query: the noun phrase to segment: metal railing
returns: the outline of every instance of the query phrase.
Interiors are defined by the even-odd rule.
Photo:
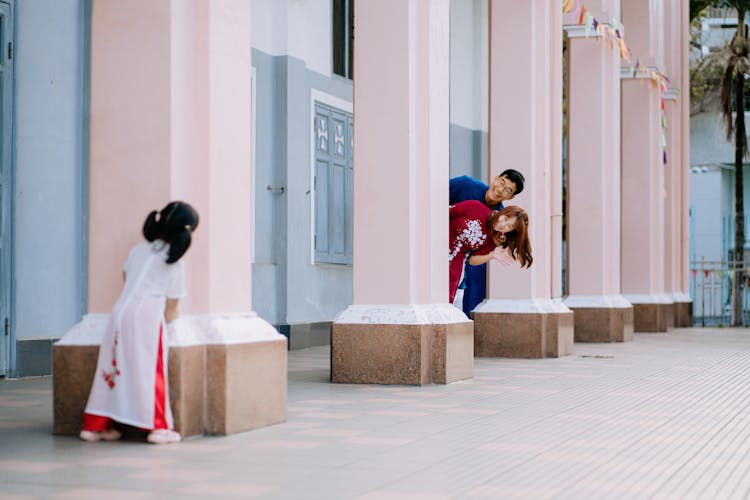
[[[690,271],[690,289],[693,302],[693,325],[698,326],[729,326],[731,322],[731,316],[732,310],[731,299],[732,283],[736,276],[740,279],[740,290],[742,309],[742,322],[746,327],[750,322],[750,269],[741,267],[738,261],[711,261],[701,260],[691,262]],[[743,265],[748,266],[750,262],[746,261]]]

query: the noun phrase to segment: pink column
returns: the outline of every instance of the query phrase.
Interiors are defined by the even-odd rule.
[[[569,353],[573,339],[573,318],[570,310],[559,301],[552,299],[553,287],[559,294],[560,280],[552,280],[552,271],[559,272],[561,251],[560,226],[561,200],[560,193],[552,193],[553,186],[560,187],[562,118],[561,97],[562,75],[562,13],[560,4],[541,0],[511,3],[496,0],[490,2],[490,113],[489,117],[490,167],[494,172],[513,167],[524,173],[528,187],[511,203],[522,206],[530,216],[529,226],[534,262],[530,269],[502,268],[494,263],[489,266],[489,297],[474,310],[476,355],[528,357],[562,356]]]
[[[171,198],[190,201],[202,216],[192,247],[185,257],[188,271],[188,305],[182,306],[183,312],[212,313],[249,311],[251,307],[251,267],[250,263],[252,190],[250,136],[250,79],[251,67],[249,41],[249,7],[245,0],[230,0],[223,9],[206,0],[187,5],[139,0],[122,5],[117,2],[98,0],[93,7],[92,34],[92,69],[91,128],[89,312],[108,312],[121,288],[120,269],[131,246],[142,238],[140,228],[150,209],[161,209]],[[139,15],[140,44],[133,41],[132,31],[121,27],[121,20],[148,6],[149,15]],[[232,16],[240,16],[241,22],[235,22]]]
[[[60,344],[75,345],[98,342],[109,312],[122,286],[121,269],[131,246],[142,239],[140,232],[146,213],[176,199],[190,202],[200,212],[200,223],[185,259],[188,297],[180,302],[181,317],[169,326],[170,378],[176,425],[185,435],[202,432],[229,433],[286,420],[286,339],[251,310],[251,210],[252,206],[250,1],[246,0],[171,2],[95,0],[92,11],[89,296],[89,314],[64,337]],[[257,366],[265,366],[269,369],[259,374]]]
[[[140,229],[148,210],[161,208],[171,198],[168,190],[170,157],[170,66],[163,63],[170,59],[169,30],[170,9],[167,3],[161,2],[148,8],[150,16],[140,16],[141,43],[135,44],[121,31],[110,31],[122,13],[108,2],[96,1],[92,10],[91,82],[90,197],[88,312],[93,313],[109,313],[120,291],[122,282],[121,270],[131,246],[141,239]],[[132,2],[132,9],[146,6],[149,1]]]
[[[633,75],[629,68],[624,68],[622,84],[622,286],[623,295],[634,305],[634,331],[651,332],[666,331],[673,313],[673,302],[664,292],[664,253],[665,237],[664,214],[665,171],[663,161],[661,117],[661,92],[655,84],[640,80],[641,74]],[[629,45],[642,64],[652,69],[663,71],[663,4],[654,0],[632,0],[622,4],[622,14]]]
[[[680,141],[682,157],[681,195],[680,216],[681,231],[679,244],[681,251],[681,263],[678,271],[679,279],[679,291],[686,300],[690,298],[690,250],[689,246],[690,236],[689,214],[690,200],[689,176],[687,171],[690,161],[690,111],[689,92],[690,86],[689,63],[690,38],[689,0],[679,0],[681,21],[680,28],[681,49],[679,74],[674,75],[674,80],[680,82],[680,88],[685,89],[678,98],[680,112],[676,119],[681,121],[681,134]],[[675,326],[692,326],[692,302],[675,301],[676,313]]]
[[[689,86],[685,87],[682,79],[684,47],[687,43],[684,35],[690,31],[684,15],[688,15],[689,5],[682,0],[670,0],[665,3],[665,69],[672,82],[666,98],[667,142],[667,162],[665,166],[665,246],[664,258],[665,291],[674,303],[672,318],[668,318],[669,326],[686,327],[692,324],[692,301],[688,292],[690,288],[683,288],[683,282],[687,274],[687,269],[682,267],[687,259],[683,254],[688,249],[683,247],[684,220],[688,218],[686,195],[683,191],[684,179],[688,177],[689,158],[683,156],[683,127],[690,125],[683,122],[684,105],[689,99]]]
[[[448,264],[447,255],[448,230],[449,0],[384,0],[357,3],[355,22],[354,137],[353,304],[335,320],[332,330],[332,378],[333,382],[404,384],[443,383],[473,377],[472,324],[460,311],[447,303]]]
[[[587,37],[585,31],[571,18],[572,25],[567,29],[569,58],[568,77],[568,152],[567,194],[568,296],[564,302],[575,312],[575,341],[611,342],[632,340],[633,324],[633,307],[620,294],[620,56],[618,49],[602,45],[594,33]],[[585,5],[601,23],[620,18],[619,0],[599,0]]]

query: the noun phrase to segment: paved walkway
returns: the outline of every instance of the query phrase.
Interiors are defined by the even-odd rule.
[[[195,438],[177,445],[160,447],[136,442],[84,443],[74,438],[51,436],[51,379],[0,380],[0,498],[191,498],[388,499],[503,498],[748,498],[750,494],[750,330],[712,329],[684,329],[664,334],[636,334],[634,342],[623,344],[577,344],[571,357],[540,360],[476,359],[475,379],[440,387],[337,385],[328,384],[328,348],[317,348],[289,353],[289,423],[232,436]]]

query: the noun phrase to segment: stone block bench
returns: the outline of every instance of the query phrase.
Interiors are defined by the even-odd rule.
[[[168,326],[167,338],[170,346],[168,365],[171,403],[176,430],[186,437],[203,434],[231,434],[287,421],[287,339],[254,313],[238,315],[199,315],[180,317]],[[73,436],[81,430],[83,414],[93,380],[99,348],[110,315],[105,314],[88,314],[52,347],[54,418],[53,433]]]
[[[430,383],[445,384],[472,378],[474,374],[474,341],[473,324],[462,311],[448,304],[436,304],[412,305],[353,305],[339,315],[333,323],[331,337],[331,382],[336,383],[425,385]]]
[[[558,300],[544,299],[516,300],[506,300],[490,299],[480,304],[473,310],[474,330],[474,352],[477,357],[539,358],[567,356],[571,353],[574,341],[574,313]]]

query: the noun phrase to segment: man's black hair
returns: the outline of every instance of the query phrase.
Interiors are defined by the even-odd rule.
[[[517,195],[523,191],[525,179],[523,175],[518,171],[514,169],[507,169],[500,174],[500,177],[505,177],[516,185],[516,190],[514,194]]]

